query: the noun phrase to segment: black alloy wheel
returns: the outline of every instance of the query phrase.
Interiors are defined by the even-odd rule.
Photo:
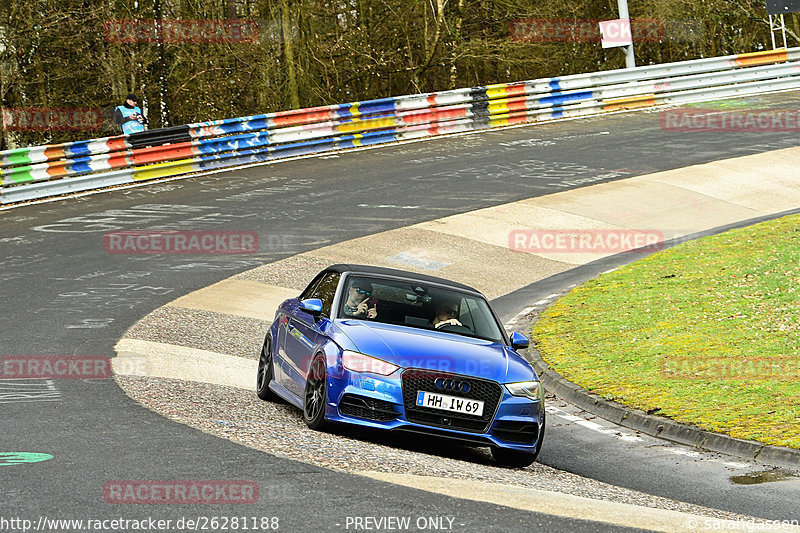
[[[271,337],[266,337],[259,359],[257,374],[257,396],[264,401],[271,401],[276,402],[282,400],[269,387],[269,383],[274,379],[274,364],[272,354],[272,342]]]
[[[327,392],[326,381],[326,365],[325,358],[319,353],[313,361],[307,377],[304,396],[303,418],[309,428],[316,430],[323,430],[327,425],[324,417]]]

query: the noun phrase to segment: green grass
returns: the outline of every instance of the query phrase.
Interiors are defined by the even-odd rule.
[[[533,338],[544,359],[564,377],[601,396],[653,413],[743,439],[751,439],[770,444],[800,448],[800,216],[790,216],[694,241],[655,254],[580,286],[551,306],[533,327]]]

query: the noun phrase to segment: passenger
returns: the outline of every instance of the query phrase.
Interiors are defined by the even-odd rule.
[[[377,308],[378,299],[372,297],[372,284],[362,280],[357,280],[348,288],[348,297],[344,305],[344,311],[347,316],[358,318],[376,319],[378,315]]]
[[[436,330],[447,325],[462,326],[461,322],[455,318],[458,314],[458,305],[453,302],[440,302],[436,305],[434,319],[432,321]]]

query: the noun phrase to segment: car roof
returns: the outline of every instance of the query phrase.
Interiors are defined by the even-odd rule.
[[[481,294],[478,290],[467,285],[434,276],[396,269],[368,265],[350,264],[335,264],[326,268],[323,272],[333,272],[371,275],[372,274],[385,276],[400,277],[421,281],[435,283],[476,293]]]

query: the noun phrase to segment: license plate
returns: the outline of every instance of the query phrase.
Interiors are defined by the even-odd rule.
[[[484,402],[482,401],[422,391],[418,391],[416,402],[416,406],[430,408],[478,416],[482,416],[484,407]]]

